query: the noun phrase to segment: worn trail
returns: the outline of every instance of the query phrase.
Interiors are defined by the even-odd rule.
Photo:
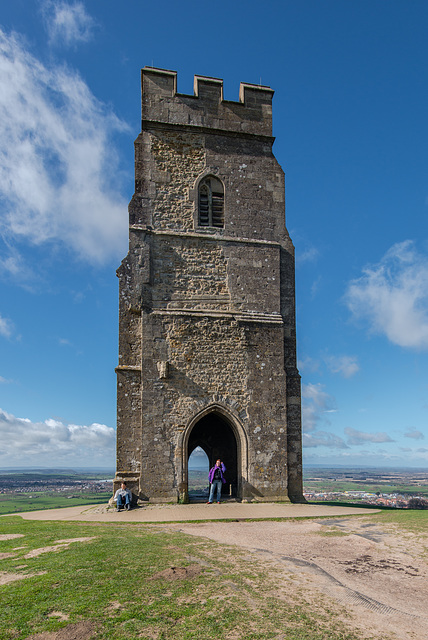
[[[428,589],[428,565],[424,551],[424,541],[412,534],[401,535],[377,524],[367,532],[368,523],[365,517],[313,521],[214,522],[165,525],[188,534],[202,536],[228,545],[233,544],[247,549],[275,572],[277,576],[279,597],[286,597],[290,575],[300,586],[309,605],[319,606],[320,596],[339,606],[343,604],[351,615],[351,627],[380,638],[394,637],[403,640],[426,640]]]

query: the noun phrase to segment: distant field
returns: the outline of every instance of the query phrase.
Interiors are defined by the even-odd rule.
[[[362,491],[372,493],[380,492],[381,493],[399,493],[405,495],[412,495],[417,494],[423,496],[428,497],[428,486],[418,486],[406,484],[369,483],[356,480],[352,481],[331,481],[322,479],[317,481],[309,480],[304,480],[304,491],[311,491],[341,492],[348,491]]]
[[[208,482],[208,470],[206,471],[196,470],[190,469],[188,473],[188,481],[189,489],[202,489],[207,487],[209,483]]]
[[[38,510],[107,503],[112,495],[112,491],[102,492],[83,492],[77,490],[68,490],[63,493],[51,491],[34,491],[0,494],[0,515]],[[26,483],[34,483],[38,481],[60,483],[62,478],[61,474],[43,474],[31,473],[21,474],[17,473],[6,477],[0,474],[0,482],[4,481],[4,486],[10,487],[11,483],[18,487]],[[208,487],[208,471],[189,470],[189,491],[202,491]],[[76,476],[81,480],[103,479],[103,477],[92,474],[80,474]],[[64,474],[65,482],[71,478],[68,474]]]
[[[55,493],[36,493],[32,492],[31,494],[0,494],[0,515],[39,510],[85,505],[89,505],[108,502],[112,494],[111,492],[75,494],[73,492],[73,497],[69,497]]]
[[[112,494],[110,489],[113,472],[102,473],[78,472],[71,470],[48,470],[0,470],[0,515],[38,510],[107,503]],[[329,469],[307,468],[304,474],[304,491],[322,493],[342,493],[352,491],[387,494],[400,494],[404,496],[418,495],[428,500],[428,473],[423,471],[407,471],[372,469],[370,473],[357,469]],[[208,486],[208,469],[189,469],[189,494],[191,499],[203,499],[207,494]],[[313,498],[313,500],[338,504],[363,503],[359,497],[332,495],[323,499]]]
[[[324,468],[306,467],[304,471],[303,484],[305,493],[321,493],[342,494],[355,491],[374,494],[390,496],[394,494],[402,496],[404,500],[417,496],[423,499],[428,499],[428,471],[424,469],[395,469],[373,468]],[[337,499],[343,501],[346,497],[337,495]],[[329,496],[328,501],[335,500],[335,496]],[[355,497],[356,501],[361,502],[360,498]]]

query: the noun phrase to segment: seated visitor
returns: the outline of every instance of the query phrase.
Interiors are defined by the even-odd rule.
[[[126,482],[121,482],[121,488],[117,490],[115,494],[113,499],[116,503],[116,510],[119,511],[124,507],[128,510],[131,510],[132,495],[131,491],[127,487]]]

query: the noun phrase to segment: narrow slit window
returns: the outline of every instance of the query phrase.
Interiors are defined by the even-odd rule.
[[[198,221],[199,226],[203,226],[224,228],[224,190],[222,182],[218,179],[212,176],[208,176],[201,181],[199,186]]]

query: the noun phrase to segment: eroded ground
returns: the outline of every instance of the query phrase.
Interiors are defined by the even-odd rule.
[[[278,571],[276,596],[282,599],[288,596],[291,578],[294,592],[298,591],[312,608],[320,606],[320,602],[334,602],[345,607],[350,615],[347,624],[365,634],[384,638],[389,636],[407,640],[426,640],[428,636],[428,588],[427,535],[402,533],[397,529],[371,522],[369,518],[353,518],[312,521],[212,522],[169,525],[164,528],[179,530],[187,534],[202,536],[220,543],[237,546],[250,550],[252,560],[256,557],[270,566],[273,573]]]

